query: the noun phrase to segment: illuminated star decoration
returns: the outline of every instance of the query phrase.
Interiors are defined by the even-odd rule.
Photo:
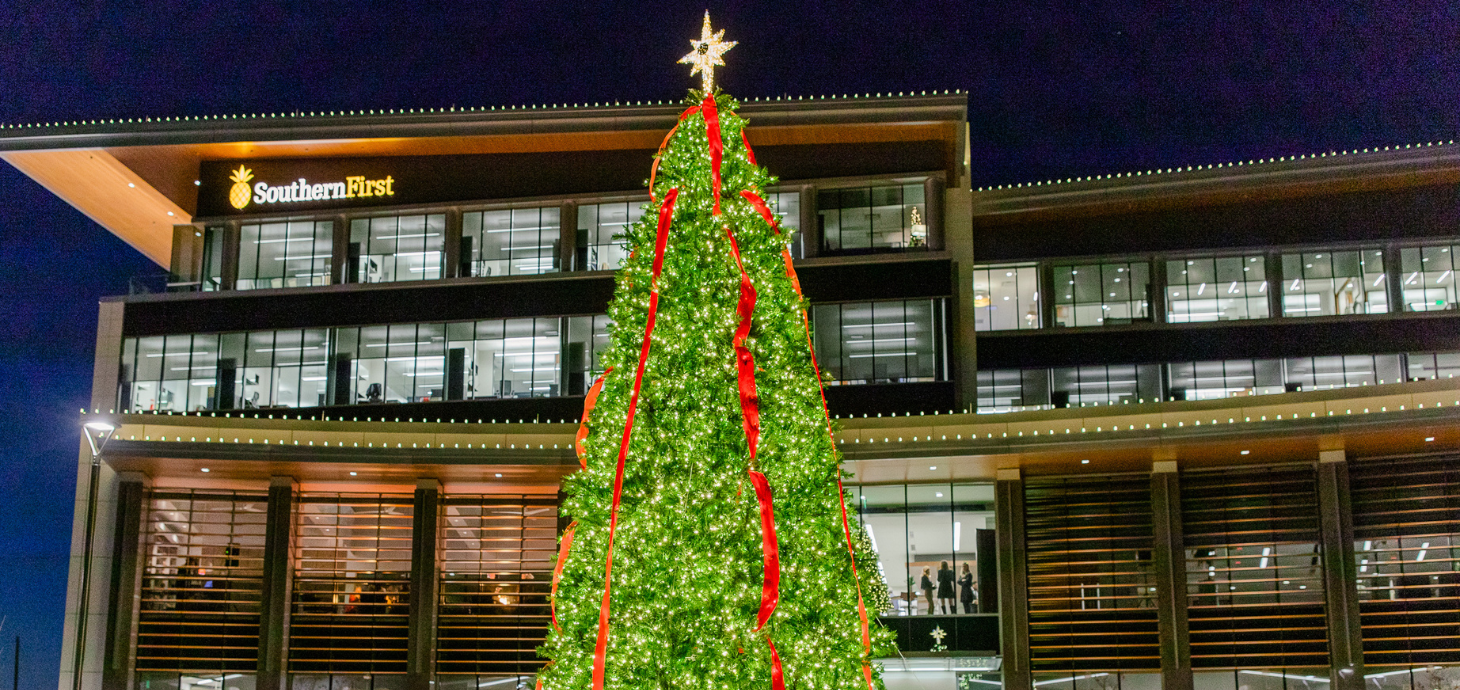
[[[937,652],[942,652],[947,650],[946,646],[943,645],[943,640],[947,633],[941,629],[941,626],[938,626],[929,634],[934,638],[936,643],[930,651]]]
[[[677,62],[681,64],[693,64],[690,77],[702,72],[703,91],[707,94],[712,90],[714,78],[713,71],[716,65],[725,66],[722,56],[737,44],[737,41],[723,42],[724,30],[712,34],[709,13],[707,9],[704,18],[700,40],[691,39],[692,51]]]

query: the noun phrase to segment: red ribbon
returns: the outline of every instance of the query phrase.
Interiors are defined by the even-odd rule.
[[[772,680],[773,690],[785,690],[784,675],[780,659],[769,635],[767,635],[766,640],[771,653],[772,663]]]
[[[552,622],[555,629],[562,631],[556,617],[556,612],[555,608],[556,596],[564,566],[567,559],[577,523],[575,520],[564,531],[558,557],[554,570],[551,588],[550,603]]]
[[[839,501],[847,546],[858,597],[858,609],[864,650],[863,669],[865,679],[869,690],[873,690],[874,685],[868,659],[871,654],[871,646],[869,620],[855,563],[855,553],[850,531],[850,525],[845,504],[845,492],[839,475],[837,481]],[[813,369],[816,375],[822,399],[824,416],[829,439],[835,449],[835,438],[832,430],[830,416],[815,354],[808,318],[803,308],[802,312]],[[764,202],[759,196],[748,190],[740,193],[762,217],[773,230],[778,229],[773,216]],[[795,272],[788,249],[782,251],[787,273],[798,296],[802,295],[798,277]]]
[[[662,269],[664,254],[678,188],[672,188],[667,194],[661,207],[657,231],[655,251],[651,274],[651,288],[646,327],[628,408],[626,421],[617,461],[610,518],[605,569],[605,580],[592,673],[592,690],[601,690],[604,686],[604,674],[610,611],[611,578],[613,546],[619,507],[621,502],[625,462],[629,448],[634,418],[656,319],[659,295],[657,281]]]
[[[712,191],[714,200],[713,215],[720,216],[721,176],[721,166],[723,150],[723,145],[717,111],[716,104],[712,95],[707,94],[701,106],[701,112],[706,124],[709,149],[711,160]]]
[[[580,427],[576,435],[574,447],[582,469],[586,469],[586,450],[583,444],[589,434],[587,425],[591,411],[596,406],[596,402],[605,382],[606,377],[614,368],[609,367],[598,377],[585,396],[584,410],[580,422]]]
[[[767,479],[763,474],[755,470],[750,470],[748,474],[755,489],[760,509],[763,537],[763,554],[764,570],[762,600],[758,615],[755,631],[759,632],[769,620],[778,604],[780,571],[777,540],[775,528],[772,493]]]
[[[760,417],[756,390],[754,356],[744,344],[751,328],[753,313],[757,298],[757,294],[744,268],[733,233],[726,227],[732,255],[741,274],[739,299],[737,309],[740,320],[734,333],[733,344],[736,356],[739,395],[745,432],[752,462],[757,458],[758,441],[760,433]]]
[[[755,157],[746,137],[745,129],[741,129],[741,133],[742,143],[744,144],[748,161],[752,166],[757,165]]]

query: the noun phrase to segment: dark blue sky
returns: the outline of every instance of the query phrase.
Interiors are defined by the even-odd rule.
[[[687,51],[706,6],[736,46],[717,73],[721,85],[738,97],[959,89],[969,92],[974,186],[1333,150],[1454,139],[1460,129],[1460,7],[1452,0],[1287,3],[1199,2],[1052,3],[1045,2],[817,3],[804,1],[661,3],[508,1],[449,8],[396,2],[306,3],[260,0],[240,2],[63,3],[5,0],[0,7],[0,121],[12,123],[94,118],[631,100],[679,99],[694,81],[676,60]],[[76,412],[88,398],[97,298],[125,291],[128,277],[161,270],[13,169],[0,164],[0,507],[0,641],[0,688],[8,682],[12,634],[25,636],[22,688],[55,687],[78,437]]]

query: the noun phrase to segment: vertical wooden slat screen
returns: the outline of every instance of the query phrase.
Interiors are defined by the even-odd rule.
[[[558,501],[555,495],[533,496],[446,496],[441,518],[440,597],[437,651],[437,673],[445,675],[510,676],[535,673],[543,664],[535,649],[544,641],[550,621],[548,598],[557,546]]]
[[[1191,472],[1182,476],[1182,506],[1187,568],[1192,667],[1244,669],[1326,667],[1328,659],[1315,471],[1311,466]]]
[[[293,596],[290,632],[289,668],[298,683],[306,681],[298,675],[375,674],[403,674],[406,670],[407,627],[412,546],[413,497],[409,495],[353,494],[302,494],[296,520]]]
[[[1158,627],[1152,563],[1153,533],[1149,479],[1147,475],[1030,479],[1025,482],[1026,543],[1028,555],[1030,650],[1034,673],[1156,670],[1159,666]]]
[[[1352,506],[1365,662],[1371,672],[1377,667],[1460,663],[1460,549],[1460,459],[1458,455],[1370,459],[1351,463]]]
[[[267,497],[229,492],[197,492],[172,490],[152,492],[147,499],[143,530],[143,566],[136,660],[137,671],[183,671],[217,673],[253,673],[257,662],[262,563]]]

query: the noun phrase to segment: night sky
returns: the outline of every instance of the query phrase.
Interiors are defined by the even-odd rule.
[[[1145,2],[1107,3],[973,2],[921,3],[708,2],[704,3],[519,2],[473,3],[473,9],[411,8],[405,3],[324,4],[266,1],[191,3],[60,3],[5,0],[0,9],[0,120],[8,123],[149,116],[681,99],[697,80],[675,61],[688,50],[707,6],[726,39],[740,42],[716,73],[719,84],[738,98],[960,89],[969,94],[974,186],[1454,139],[1460,128],[1460,6],[1452,0],[1373,2]],[[9,688],[13,635],[23,636],[21,688],[56,687],[80,409],[88,400],[98,297],[125,292],[129,278],[162,270],[13,169],[0,163],[0,591],[0,688]]]

